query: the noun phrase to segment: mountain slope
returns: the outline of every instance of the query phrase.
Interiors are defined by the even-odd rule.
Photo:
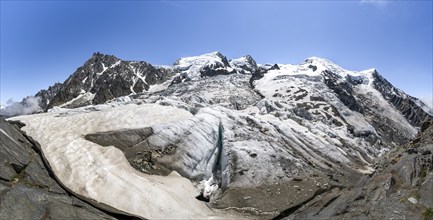
[[[217,51],[207,54],[179,59],[172,67],[156,67],[144,62],[123,61],[111,56],[96,54],[64,82],[48,104],[48,113],[13,118],[28,124],[23,129],[40,142],[50,164],[63,183],[73,192],[102,207],[134,214],[147,218],[172,216],[168,210],[159,213],[148,210],[164,205],[158,200],[149,200],[149,193],[162,192],[172,206],[184,210],[183,201],[194,205],[196,213],[185,210],[182,217],[208,215],[200,203],[190,200],[200,193],[191,188],[189,181],[201,189],[201,197],[210,201],[209,205],[217,217],[227,215],[216,211],[229,209],[269,218],[285,213],[288,207],[299,207],[321,194],[352,186],[365,175],[375,172],[377,159],[415,137],[422,121],[431,118],[416,99],[395,88],[373,69],[359,72],[346,70],[325,59],[313,57],[299,64],[257,64],[251,56],[230,60]],[[133,187],[155,180],[165,184],[138,191],[134,198],[120,203],[103,192],[110,191],[124,199],[118,189]],[[166,192],[176,191],[178,186],[168,183],[173,177],[186,184],[188,193],[182,197],[180,193],[170,196]],[[145,208],[130,206],[129,202],[145,204]],[[172,171],[183,177],[173,176]],[[267,198],[265,203],[259,198]],[[90,182],[84,179],[93,178]]]
[[[335,219],[351,219],[355,218],[374,219],[387,219],[391,218],[402,219],[431,219],[433,215],[432,209],[433,205],[433,157],[432,153],[433,149],[433,120],[424,122],[422,129],[415,139],[403,147],[395,149],[379,160],[376,171],[372,175],[362,178],[353,188],[343,189],[335,189],[313,199],[297,210],[295,209],[289,210],[278,217],[288,217],[288,219],[308,219],[312,218]]]

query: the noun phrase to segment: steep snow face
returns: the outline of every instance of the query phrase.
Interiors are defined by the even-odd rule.
[[[304,66],[302,67],[308,66],[311,68],[315,67],[317,68],[317,72],[320,73],[326,70],[330,71],[342,77],[346,77],[348,74],[353,75],[360,75],[356,72],[347,70],[337,65],[331,61],[324,58],[315,57],[311,57],[307,59],[306,58],[305,62],[300,64],[300,66]]]
[[[143,174],[135,170],[129,165],[121,151],[113,147],[103,147],[82,138],[85,134],[103,131],[137,128],[189,118],[191,114],[183,110],[166,106],[147,104],[149,105],[125,105],[114,108],[106,107],[94,112],[84,108],[72,110],[12,118],[15,120],[19,120],[27,124],[23,129],[40,143],[45,156],[57,178],[71,191],[91,201],[96,205],[106,207],[111,207],[110,209],[129,213],[146,218],[202,218],[214,215],[205,204],[195,199],[199,192],[192,186],[191,182],[175,173],[165,177],[148,175]]]
[[[86,92],[83,90],[80,95],[69,101],[58,106],[58,107],[67,108],[73,108],[79,106],[84,106],[89,105],[91,104],[93,99],[95,96],[96,95],[90,92]]]

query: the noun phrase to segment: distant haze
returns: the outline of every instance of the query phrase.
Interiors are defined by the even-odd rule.
[[[11,116],[20,115],[24,115],[36,112],[37,111],[41,110],[41,108],[39,105],[40,101],[40,97],[29,96],[24,99],[23,102],[14,102],[10,99],[9,101],[8,99],[8,104],[5,108],[1,108],[0,111],[0,115],[7,116],[7,117]]]

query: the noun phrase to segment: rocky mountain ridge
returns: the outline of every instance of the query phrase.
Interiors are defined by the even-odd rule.
[[[249,55],[239,58],[229,60],[219,52],[214,52],[197,56],[178,59],[172,66],[155,66],[144,61],[124,61],[112,55],[105,55],[97,52],[71,75],[65,82],[55,84],[36,93],[35,97],[40,99],[40,107],[45,111],[55,106],[70,108],[84,106],[90,104],[101,104],[119,97],[166,89],[168,85],[219,75],[240,74],[251,75],[250,82],[252,87],[254,87],[253,81],[260,79],[267,71],[279,69],[278,64],[270,65],[271,64],[260,65]],[[433,114],[432,110],[418,99],[408,95],[393,86],[374,69],[374,86],[378,91],[415,125],[419,126],[426,117]],[[318,67],[312,63],[319,63],[322,67],[323,74],[327,76],[326,83],[330,88],[334,88],[340,99],[351,108],[359,108],[353,101],[354,97],[351,93],[351,86],[362,83],[359,78],[348,76],[339,76],[331,73],[347,71],[328,60],[321,58],[313,57],[305,60],[314,71]],[[336,77],[348,78],[340,85],[333,85],[330,78],[335,82]],[[150,90],[150,86],[159,87]]]

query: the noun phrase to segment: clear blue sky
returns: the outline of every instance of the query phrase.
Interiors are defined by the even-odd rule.
[[[144,60],[154,64],[172,64],[177,58],[195,55],[218,50],[229,58],[234,58],[249,54],[253,56],[258,63],[301,63],[306,57],[315,56],[327,58],[349,70],[362,70],[374,67],[392,83],[409,94],[419,97],[432,97],[433,90],[432,67],[432,1],[396,1],[398,2],[364,1],[236,1],[214,1],[210,2],[198,1],[183,2],[175,1],[153,1],[149,2],[133,1],[1,1],[1,105],[11,98],[17,101],[57,82],[62,82],[89,58],[96,51],[114,55],[125,60]]]

